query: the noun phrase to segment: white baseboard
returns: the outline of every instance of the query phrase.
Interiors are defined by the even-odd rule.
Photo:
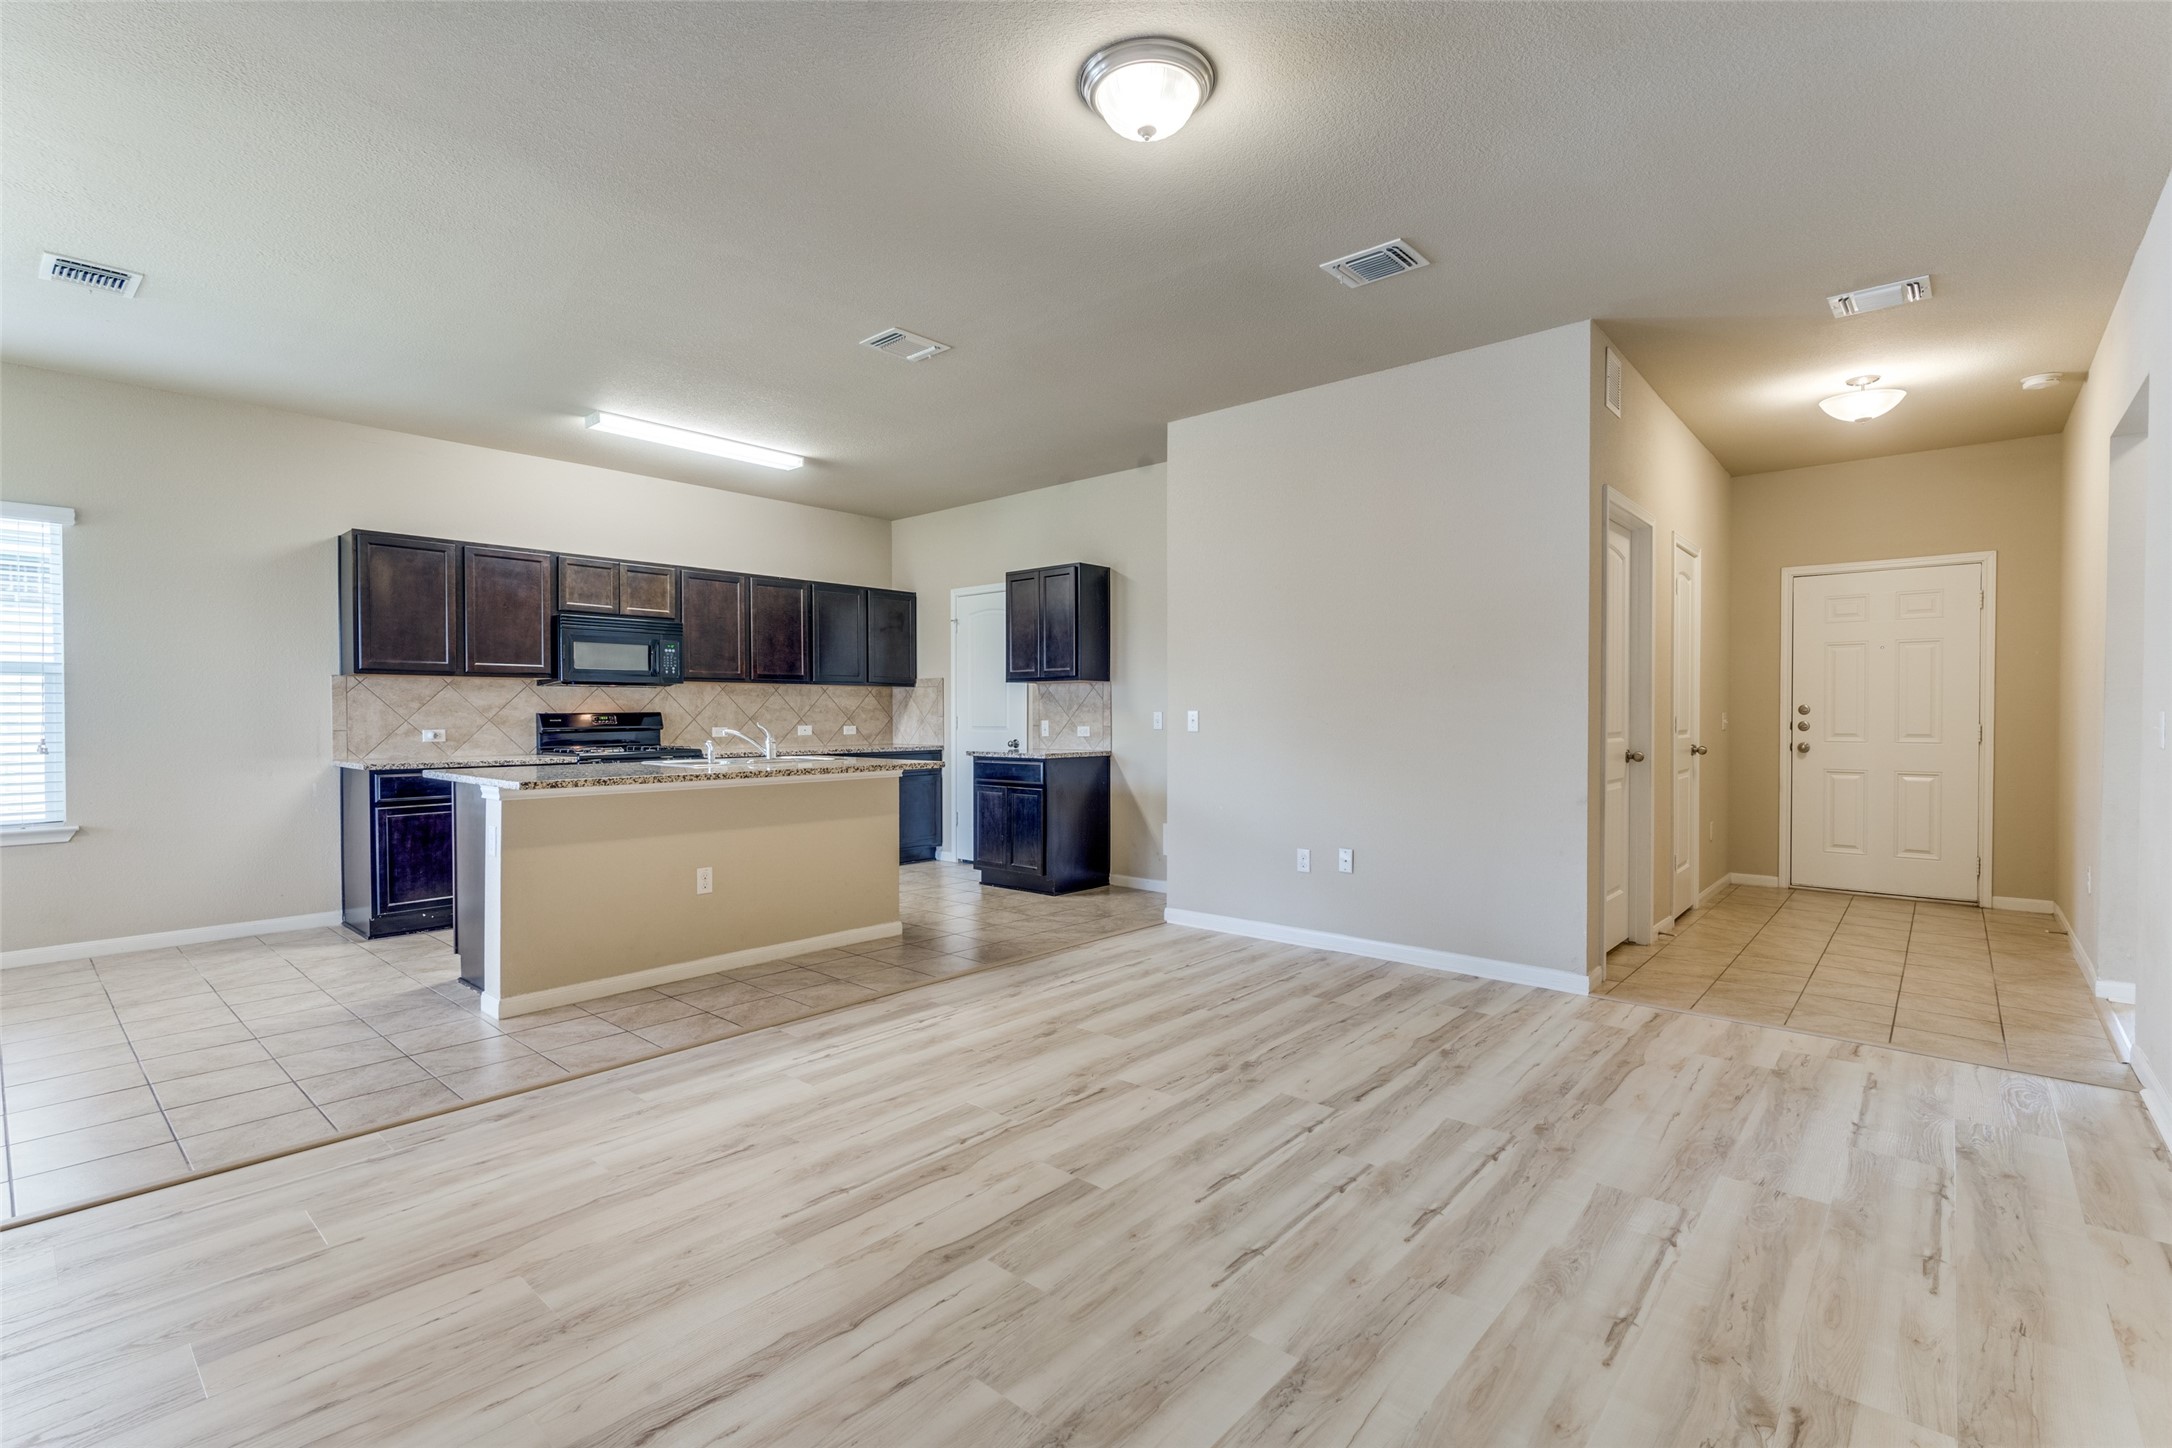
[[[2111,1003],[2131,1006],[2136,1003],[2136,987],[2134,983],[2099,979],[2094,979],[2092,987],[2095,995]]]
[[[2047,902],[2056,922],[2068,938],[2070,952],[2097,997],[2118,1004],[2131,1005],[2135,1003],[2136,988],[2133,982],[2102,979],[2095,963],[2081,943],[2068,918],[2056,902]]]
[[[481,999],[482,1014],[493,1019],[516,1016],[744,966],[901,935],[901,921],[837,931],[798,940],[750,948],[504,998],[485,991]]]
[[[1559,970],[1280,924],[1171,908],[1164,913],[1168,923],[1246,937],[1334,951],[1442,971],[1579,994],[1590,994],[1590,983],[1583,970]]]
[[[1735,877],[1730,875],[1720,877],[1702,891],[1697,898],[1697,908],[1704,908],[1721,892],[1736,883]]]
[[[940,862],[959,863],[959,856],[952,850],[938,848],[935,859]]]
[[[1727,882],[1736,885],[1742,885],[1773,888],[1779,887],[1780,881],[1776,875],[1760,875],[1740,873],[1732,873],[1727,878]]]
[[[1652,929],[1654,936],[1671,933],[1675,928],[1677,917],[1672,915],[1653,922]]]
[[[342,912],[333,910],[309,914],[208,926],[0,952],[0,968],[40,965],[98,956],[108,956],[316,928],[336,927],[342,925]]]
[[[2142,1086],[2141,1096],[2145,1112],[2155,1127],[2162,1143],[2172,1147],[2172,1094],[2168,1094],[2165,1083],[2158,1077],[2151,1064],[2137,1048],[2131,1054],[2128,1063]]]
[[[2012,897],[1993,895],[1991,908],[2007,911],[2049,914],[2057,914],[2057,906],[2052,900],[2021,897]]]
[[[1110,881],[1112,885],[1133,889],[1166,894],[1168,890],[1167,880],[1111,874]]]

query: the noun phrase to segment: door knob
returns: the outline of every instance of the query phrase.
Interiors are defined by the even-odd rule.
[[[1642,752],[1631,750],[1626,753],[1625,757],[1627,762],[1632,763],[1637,763],[1644,762],[1646,756]]]
[[[1807,704],[1800,704],[1798,707],[1798,713],[1802,715],[1808,715],[1811,711],[1811,707]]]
[[[1795,747],[1798,754],[1807,754],[1810,750],[1810,746],[1808,742],[1798,742]]]
[[[1692,744],[1690,752],[1695,756],[1702,756],[1709,753],[1709,748],[1700,744]]]

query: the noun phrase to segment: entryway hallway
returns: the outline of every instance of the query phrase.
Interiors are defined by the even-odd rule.
[[[1730,886],[1708,907],[1685,916],[1679,930],[1648,945],[1624,944],[1609,952],[1601,993],[1625,1000],[1897,1047],[1953,1060],[2000,1066],[2131,1091],[2140,1089],[2133,1073],[2118,1057],[2064,935],[2049,915],[1982,909],[1962,904],[1802,890]]]

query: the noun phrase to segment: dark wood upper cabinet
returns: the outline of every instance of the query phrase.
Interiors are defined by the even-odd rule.
[[[462,549],[463,673],[541,677],[552,673],[552,554],[465,544]]]
[[[679,587],[684,639],[684,676],[687,680],[734,681],[747,679],[748,579],[745,575],[688,569],[680,572]]]
[[[442,540],[356,531],[341,539],[340,562],[343,673],[453,674],[461,663],[460,543]]]
[[[615,560],[560,556],[557,560],[557,609],[561,612],[607,614],[619,614],[621,564]]]
[[[765,682],[808,682],[811,674],[809,615],[812,585],[805,581],[770,578],[753,578],[749,590],[749,678]]]
[[[1102,565],[1074,564],[1013,572],[1007,575],[1008,680],[1108,680],[1110,668],[1110,571]]]
[[[678,570],[667,566],[628,563],[621,565],[619,592],[621,613],[626,616],[671,618],[679,616]]]
[[[812,649],[811,682],[823,684],[855,684],[867,681],[867,589],[817,583],[811,585]]]
[[[917,637],[916,594],[871,588],[866,591],[866,681],[872,685],[914,686],[917,675]]]

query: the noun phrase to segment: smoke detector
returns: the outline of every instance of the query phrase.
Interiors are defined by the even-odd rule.
[[[2023,390],[2046,390],[2061,384],[2065,379],[2065,374],[2057,372],[2046,372],[2027,376],[2021,379],[2020,385]]]
[[[1930,277],[1926,275],[1834,295],[1827,298],[1833,317],[1843,318],[1926,300],[1932,296]]]
[[[892,327],[862,340],[862,345],[906,361],[919,361],[949,350],[949,345]]]
[[[1429,261],[1402,239],[1397,239],[1321,264],[1321,268],[1347,287],[1355,288],[1429,265]]]
[[[49,253],[41,254],[39,274],[42,278],[76,284],[98,291],[125,297],[136,296],[143,275]]]

